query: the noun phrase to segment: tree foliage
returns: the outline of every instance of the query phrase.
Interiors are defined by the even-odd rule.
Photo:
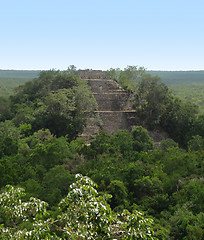
[[[35,79],[16,89],[16,94],[11,97],[11,108],[14,114],[13,121],[18,127],[21,124],[31,124],[33,132],[43,128],[48,128],[54,134],[58,136],[63,136],[68,135],[70,140],[74,139],[80,131],[81,132],[86,122],[84,112],[89,112],[90,114],[97,109],[97,105],[92,93],[86,83],[80,80],[76,75],[69,72],[63,72],[51,70],[52,71],[47,71],[41,72],[39,78]]]
[[[181,240],[188,239],[202,240],[204,235],[203,220],[203,176],[204,172],[203,135],[204,126],[203,115],[197,115],[197,106],[176,98],[158,78],[149,76],[143,68],[130,66],[123,70],[112,69],[108,72],[118,81],[123,81],[132,98],[138,118],[138,125],[130,131],[126,130],[120,130],[113,135],[109,135],[101,131],[89,144],[77,136],[85,124],[85,116],[89,116],[97,107],[92,94],[84,81],[80,80],[76,75],[76,70],[74,66],[70,66],[66,72],[52,71],[42,72],[38,78],[18,88],[15,95],[6,101],[1,101],[5,106],[0,106],[0,184],[1,191],[0,200],[0,238],[7,239],[153,239]],[[146,128],[166,131],[171,138],[164,140],[156,148]],[[76,176],[75,183],[74,178],[75,173],[81,173]]]
[[[187,148],[187,143],[194,135],[198,135],[203,136],[202,132],[203,126],[203,116],[197,116],[198,112],[198,106],[193,103],[177,98],[161,80],[158,76],[153,76],[147,73],[144,68],[135,66],[128,66],[124,70],[116,69],[111,69],[107,71],[107,74],[114,79],[119,82],[122,87],[130,92],[132,97],[132,107],[136,110],[136,114],[140,120],[140,124],[144,127],[150,130],[161,128],[168,133],[170,138],[172,138],[175,142],[179,143],[183,147]]]
[[[110,207],[106,201],[111,195],[106,195],[100,196],[96,189],[96,185],[90,178],[77,174],[76,177],[76,182],[71,185],[69,193],[59,204],[59,213],[56,218],[50,217],[47,208],[48,204],[40,200],[31,197],[28,201],[24,201],[25,193],[22,188],[15,188],[10,185],[6,186],[6,190],[0,194],[0,206],[5,213],[5,218],[8,219],[7,223],[0,225],[0,235],[2,239],[85,239],[112,239],[117,236],[118,239],[156,239],[152,227],[152,220],[148,218],[145,218],[141,212],[135,211],[131,214],[126,210],[122,213],[117,215],[112,212]]]
[[[149,75],[145,75],[137,85],[137,89],[133,97],[133,106],[137,111],[141,119],[145,124],[147,126],[150,128],[154,128],[155,126],[160,124],[161,115],[162,116],[166,109],[166,105],[168,104],[170,96],[168,89],[166,85],[160,82],[158,77],[152,77]]]

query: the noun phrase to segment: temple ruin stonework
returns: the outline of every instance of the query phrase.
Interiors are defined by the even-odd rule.
[[[79,70],[78,73],[81,79],[87,81],[89,86],[91,87],[93,93],[98,104],[98,110],[94,113],[99,116],[101,120],[101,125],[96,125],[95,122],[90,119],[87,119],[87,125],[83,132],[81,136],[87,139],[92,135],[99,132],[100,128],[103,131],[108,134],[113,134],[117,131],[121,129],[125,129],[130,130],[137,124],[137,120],[135,112],[131,106],[130,96],[128,92],[121,88],[117,82],[113,80],[108,78],[105,72],[96,70]]]

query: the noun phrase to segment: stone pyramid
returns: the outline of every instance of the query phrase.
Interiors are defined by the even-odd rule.
[[[98,111],[95,112],[95,116],[100,118],[102,124],[96,124],[94,120],[90,118],[87,119],[87,125],[82,134],[81,137],[83,137],[87,140],[94,134],[98,133],[101,128],[105,133],[109,134],[113,134],[117,131],[121,129],[126,129],[130,130],[137,124],[137,120],[135,112],[131,107],[130,94],[126,91],[120,87],[120,85],[114,80],[106,78],[108,77],[101,71],[96,71],[84,70],[84,73],[81,69],[81,74],[79,74],[82,80],[86,80],[91,88],[93,93],[98,104]]]

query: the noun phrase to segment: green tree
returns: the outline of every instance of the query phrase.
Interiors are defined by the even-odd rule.
[[[91,142],[90,147],[91,148],[87,148],[87,153],[90,157],[91,155],[93,156],[99,154],[106,153],[106,152],[108,153],[111,148],[112,150],[111,141],[111,136],[102,131],[100,131],[97,135],[95,139]]]
[[[16,94],[11,97],[11,106],[14,116],[13,121],[16,126],[27,124],[32,124],[32,129],[31,133],[43,128],[48,128],[54,134],[58,136],[63,136],[68,135],[70,142],[82,131],[86,121],[86,114],[91,115],[97,108],[96,101],[91,91],[86,82],[81,80],[77,75],[68,73],[67,71],[63,72],[51,70],[52,71],[45,71],[41,72],[39,78],[37,78],[16,89]]]
[[[77,70],[76,66],[72,65],[69,65],[69,66],[66,72],[70,74],[76,74]]]
[[[68,188],[70,184],[74,181],[74,176],[69,173],[64,167],[60,165],[56,165],[56,166],[52,168],[45,174],[42,182],[43,190],[42,195],[41,193],[41,198],[46,201],[52,206],[57,204],[63,197],[67,195]]]
[[[180,208],[177,209],[174,214],[170,219],[171,227],[170,237],[174,239],[183,240],[183,239],[192,240],[202,240],[204,236],[204,232],[203,228],[204,228],[203,222],[204,218],[204,214],[201,212],[200,214],[194,215],[185,205]]]
[[[133,106],[136,110],[140,118],[143,122],[148,128],[153,129],[160,124],[160,121],[163,114],[169,101],[170,95],[168,88],[164,83],[160,82],[160,79],[157,77],[153,77],[150,75],[144,75],[140,82],[137,85],[137,90],[134,92],[133,97]]]
[[[127,155],[131,153],[133,149],[133,136],[131,132],[127,130],[119,130],[113,135],[111,140],[112,144],[113,147],[118,151],[124,155]]]
[[[199,135],[203,137],[204,139],[204,114],[197,116],[197,118],[195,120],[194,124],[194,128],[193,135]]]
[[[75,99],[75,93],[70,89],[59,89],[54,93],[50,93],[46,96],[44,100],[44,104],[40,108],[36,110],[35,116],[35,120],[32,124],[34,129],[37,130],[43,128],[48,128],[51,132],[57,136],[65,136],[66,134],[70,135],[70,139],[74,138],[79,131],[83,128],[83,121],[79,121],[77,114],[77,111]]]
[[[187,145],[188,147],[188,151],[203,151],[204,149],[204,138],[198,135],[195,136],[194,135],[190,141],[189,141]]]
[[[174,199],[176,199],[176,203],[179,205],[185,205],[189,207],[187,208],[195,214],[199,214],[200,212],[204,212],[204,205],[203,201],[204,197],[204,181],[202,178],[198,179],[197,179],[193,178],[195,179],[190,179],[185,185],[180,187],[182,188],[178,191],[174,193]]]
[[[3,209],[5,213],[8,220],[8,225],[0,224],[0,235],[1,239],[9,240],[10,239],[49,239],[50,235],[50,226],[49,222],[44,219],[46,212],[46,208],[48,204],[38,199],[31,197],[28,202],[22,201],[25,196],[25,191],[21,188],[15,188],[9,185],[6,187],[6,191],[0,194],[0,205]]]
[[[11,120],[7,120],[4,122],[0,122],[0,158],[7,155],[8,156],[12,155],[17,153],[18,147],[17,140],[19,140],[20,136],[20,130],[14,126],[14,125]]]
[[[76,178],[77,181],[70,186],[70,191],[66,197],[59,204],[60,208],[63,212],[59,218],[63,224],[63,228],[65,232],[64,237],[71,239],[76,239],[80,236],[86,239],[104,239],[109,237],[111,233],[109,226],[112,222],[113,218],[110,207],[105,201],[111,196],[105,195],[100,197],[96,189],[96,185],[87,177],[83,177],[77,173]]]
[[[170,137],[181,145],[185,147],[187,143],[191,138],[193,131],[196,115],[198,112],[198,106],[189,102],[184,102],[177,98],[173,98],[169,103],[162,117],[161,121],[161,125],[168,133]]]
[[[153,140],[148,134],[147,130],[141,126],[137,126],[132,130],[133,142],[133,150],[136,151],[140,152],[141,151],[145,151],[152,150],[153,148]]]
[[[4,121],[12,118],[12,113],[10,107],[10,100],[6,98],[0,97],[0,121]]]
[[[111,68],[110,69],[106,71],[107,76],[111,79],[116,80],[118,80],[121,70],[119,68],[115,69]]]
[[[22,172],[21,171],[21,167],[16,161],[15,156],[7,156],[0,158],[0,188],[8,184],[16,184],[19,180],[19,176]]]
[[[168,150],[168,148],[177,147],[178,147],[178,145],[173,139],[169,138],[168,139],[162,140],[160,144],[160,148],[164,151]]]
[[[128,66],[122,71],[120,71],[120,74],[117,81],[124,89],[131,91],[135,91],[136,87],[136,82],[140,81],[145,74],[145,69],[142,67],[132,66]]]
[[[47,140],[44,140],[44,142],[37,142],[37,144],[33,147],[32,154],[30,154],[29,158],[29,162],[34,166],[38,165],[38,164],[43,166],[44,168],[48,170],[56,165],[58,165],[62,164],[64,159],[68,157],[70,154],[69,143],[68,143],[66,138],[65,137],[55,138],[57,137],[53,137]]]
[[[118,180],[112,180],[107,188],[108,193],[112,195],[112,197],[110,203],[110,204],[112,208],[121,209],[127,208],[128,204],[127,197],[127,190],[125,186],[124,187],[124,183]]]
[[[20,136],[20,130],[15,126],[11,120],[7,120],[3,122],[0,122],[0,138],[3,139],[7,137],[10,137],[14,139],[15,140],[19,140]]]
[[[152,224],[153,223],[152,219],[144,217],[143,213],[136,211],[132,213],[125,210],[120,214],[115,215],[106,201],[111,196],[106,194],[102,196],[99,195],[96,189],[96,185],[90,178],[77,174],[76,177],[76,182],[71,185],[69,193],[59,204],[59,213],[55,218],[51,218],[46,208],[47,208],[48,204],[38,199],[31,197],[29,201],[24,200],[25,194],[24,190],[20,188],[15,188],[9,185],[4,192],[0,194],[0,212],[4,212],[5,218],[0,218],[1,222],[0,223],[0,237],[6,240],[13,239],[17,240],[24,239],[75,239],[116,239],[125,239],[129,240],[136,239],[155,240]]]

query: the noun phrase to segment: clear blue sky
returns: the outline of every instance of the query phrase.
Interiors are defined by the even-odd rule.
[[[122,69],[128,65],[133,65],[142,66],[149,70],[204,70],[204,0],[199,0],[116,0],[6,0],[0,0],[0,69],[65,69],[72,64],[79,68],[106,69],[118,67]]]

